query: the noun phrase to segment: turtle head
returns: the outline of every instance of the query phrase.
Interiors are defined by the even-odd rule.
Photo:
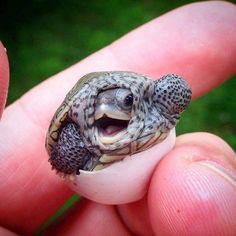
[[[131,118],[131,113],[133,101],[133,95],[129,89],[121,88],[116,88],[112,89],[106,90],[99,93],[96,101],[95,110],[95,124],[98,130],[98,137],[103,144],[109,144],[116,143],[125,133]]]

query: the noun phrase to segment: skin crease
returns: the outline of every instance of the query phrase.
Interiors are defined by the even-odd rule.
[[[1,177],[0,188],[0,225],[22,235],[31,235],[72,193],[50,169],[44,147],[45,132],[56,107],[60,104],[61,100],[80,76],[92,71],[103,70],[128,70],[149,75],[157,78],[161,75],[172,72],[178,73],[188,80],[193,90],[193,94],[195,98],[205,93],[221,83],[236,71],[236,34],[235,30],[236,20],[236,7],[232,4],[224,2],[215,2],[211,1],[193,4],[177,9],[158,18],[130,33],[116,42],[34,88],[5,110],[0,125],[0,173]],[[147,197],[139,202],[118,206],[105,206],[92,202],[84,200],[48,231],[49,235],[65,231],[69,235],[74,235],[78,232],[82,235],[109,235],[111,228],[114,227],[114,235],[227,235],[236,235],[236,171],[235,154],[227,144],[216,136],[205,133],[192,133],[178,137],[176,146],[161,162],[156,169],[151,181]]]

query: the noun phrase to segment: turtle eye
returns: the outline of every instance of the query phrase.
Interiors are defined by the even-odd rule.
[[[120,109],[126,112],[130,112],[133,104],[133,96],[132,92],[128,89],[124,88],[119,88],[116,93],[116,104],[118,105],[119,109]]]
[[[133,94],[128,94],[124,99],[124,103],[123,104],[125,108],[131,108],[133,104]]]

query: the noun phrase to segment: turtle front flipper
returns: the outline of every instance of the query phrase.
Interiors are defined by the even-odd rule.
[[[87,150],[79,131],[78,126],[74,123],[67,123],[62,129],[59,135],[57,143],[54,146],[49,161],[51,164],[53,169],[60,173],[67,174],[75,174],[73,173],[79,174],[79,170],[87,170],[91,171],[97,165],[99,157],[95,158],[94,154],[93,154]]]

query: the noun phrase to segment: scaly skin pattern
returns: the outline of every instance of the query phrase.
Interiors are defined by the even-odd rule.
[[[122,159],[126,156],[132,154],[142,151],[165,139],[171,129],[175,126],[179,119],[181,114],[187,107],[191,99],[191,90],[188,84],[180,76],[173,74],[169,74],[157,80],[153,80],[146,76],[132,72],[116,71],[109,72],[97,72],[88,74],[81,78],[67,95],[65,99],[56,112],[53,118],[49,128],[46,140],[46,148],[50,157],[49,161],[54,169],[58,172],[64,174],[79,174],[79,170],[85,170],[92,171],[113,163]],[[96,109],[101,108],[100,105],[103,96],[107,96],[106,100],[114,110],[114,112],[110,109],[108,114],[104,108],[104,115],[119,120],[118,114],[123,114],[122,105],[123,99],[122,94],[127,94],[129,91],[132,96],[132,103],[130,109],[126,111],[126,116],[130,117],[127,122],[127,127],[124,127],[121,134],[116,136],[115,141],[104,142],[101,136],[101,129],[96,118]],[[109,120],[110,123],[115,120]]]

